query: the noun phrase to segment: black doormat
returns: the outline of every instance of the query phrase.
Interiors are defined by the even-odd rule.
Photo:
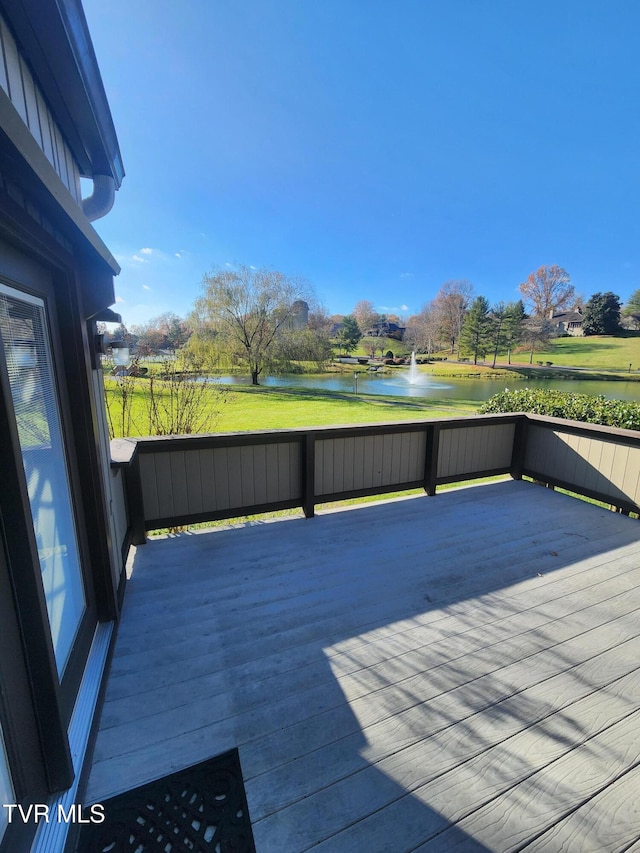
[[[215,853],[255,853],[255,849],[238,752],[235,748],[226,753],[104,801],[105,822],[98,824],[84,824],[77,847],[78,853]]]

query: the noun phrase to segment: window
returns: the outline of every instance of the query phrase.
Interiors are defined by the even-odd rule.
[[[63,675],[86,605],[55,379],[43,300],[0,284],[0,337],[3,345],[41,571],[41,575],[59,678]]]

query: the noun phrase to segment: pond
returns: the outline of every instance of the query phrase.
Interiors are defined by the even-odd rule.
[[[442,377],[431,379],[423,374],[415,384],[410,384],[403,374],[379,376],[374,372],[358,372],[357,393],[363,395],[373,395],[478,401],[484,401],[507,387],[512,390],[520,388],[553,389],[586,394],[601,394],[608,398],[640,401],[640,382],[626,381],[606,381],[547,379],[542,380],[500,379],[457,379]],[[261,377],[260,384],[266,387],[297,388],[352,393],[356,390],[353,373],[340,374],[312,375],[303,374]],[[243,376],[223,376],[215,380],[222,384],[241,385],[250,385],[250,378]]]

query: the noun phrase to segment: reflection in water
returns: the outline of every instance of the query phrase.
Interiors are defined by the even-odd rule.
[[[640,401],[640,382],[612,381],[535,380],[493,379],[460,379],[445,377],[435,382],[428,368],[419,371],[424,380],[413,385],[406,381],[407,367],[397,367],[390,373],[382,375],[364,370],[358,373],[358,395],[371,395],[459,400],[483,402],[506,387],[517,388],[555,389],[569,392],[595,395],[601,394],[610,399]],[[266,376],[260,380],[264,387],[286,388],[297,388],[353,394],[353,373],[344,374],[294,375]],[[250,385],[250,379],[245,376],[219,376],[216,381],[221,384]]]

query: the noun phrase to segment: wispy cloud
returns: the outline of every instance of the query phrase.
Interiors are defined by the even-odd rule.
[[[121,297],[116,295],[115,302],[119,304],[124,303],[125,303],[125,300]]]
[[[148,247],[147,247],[140,249],[140,253],[146,255],[150,255],[153,253],[153,249]]]
[[[403,272],[401,273],[400,274],[400,278],[413,278],[414,276],[414,274],[410,272]]]
[[[151,291],[152,289],[151,287],[145,284],[143,284],[142,287],[145,291]]]
[[[147,259],[144,258],[137,254],[132,255],[132,260],[137,262],[140,263],[148,263]]]

